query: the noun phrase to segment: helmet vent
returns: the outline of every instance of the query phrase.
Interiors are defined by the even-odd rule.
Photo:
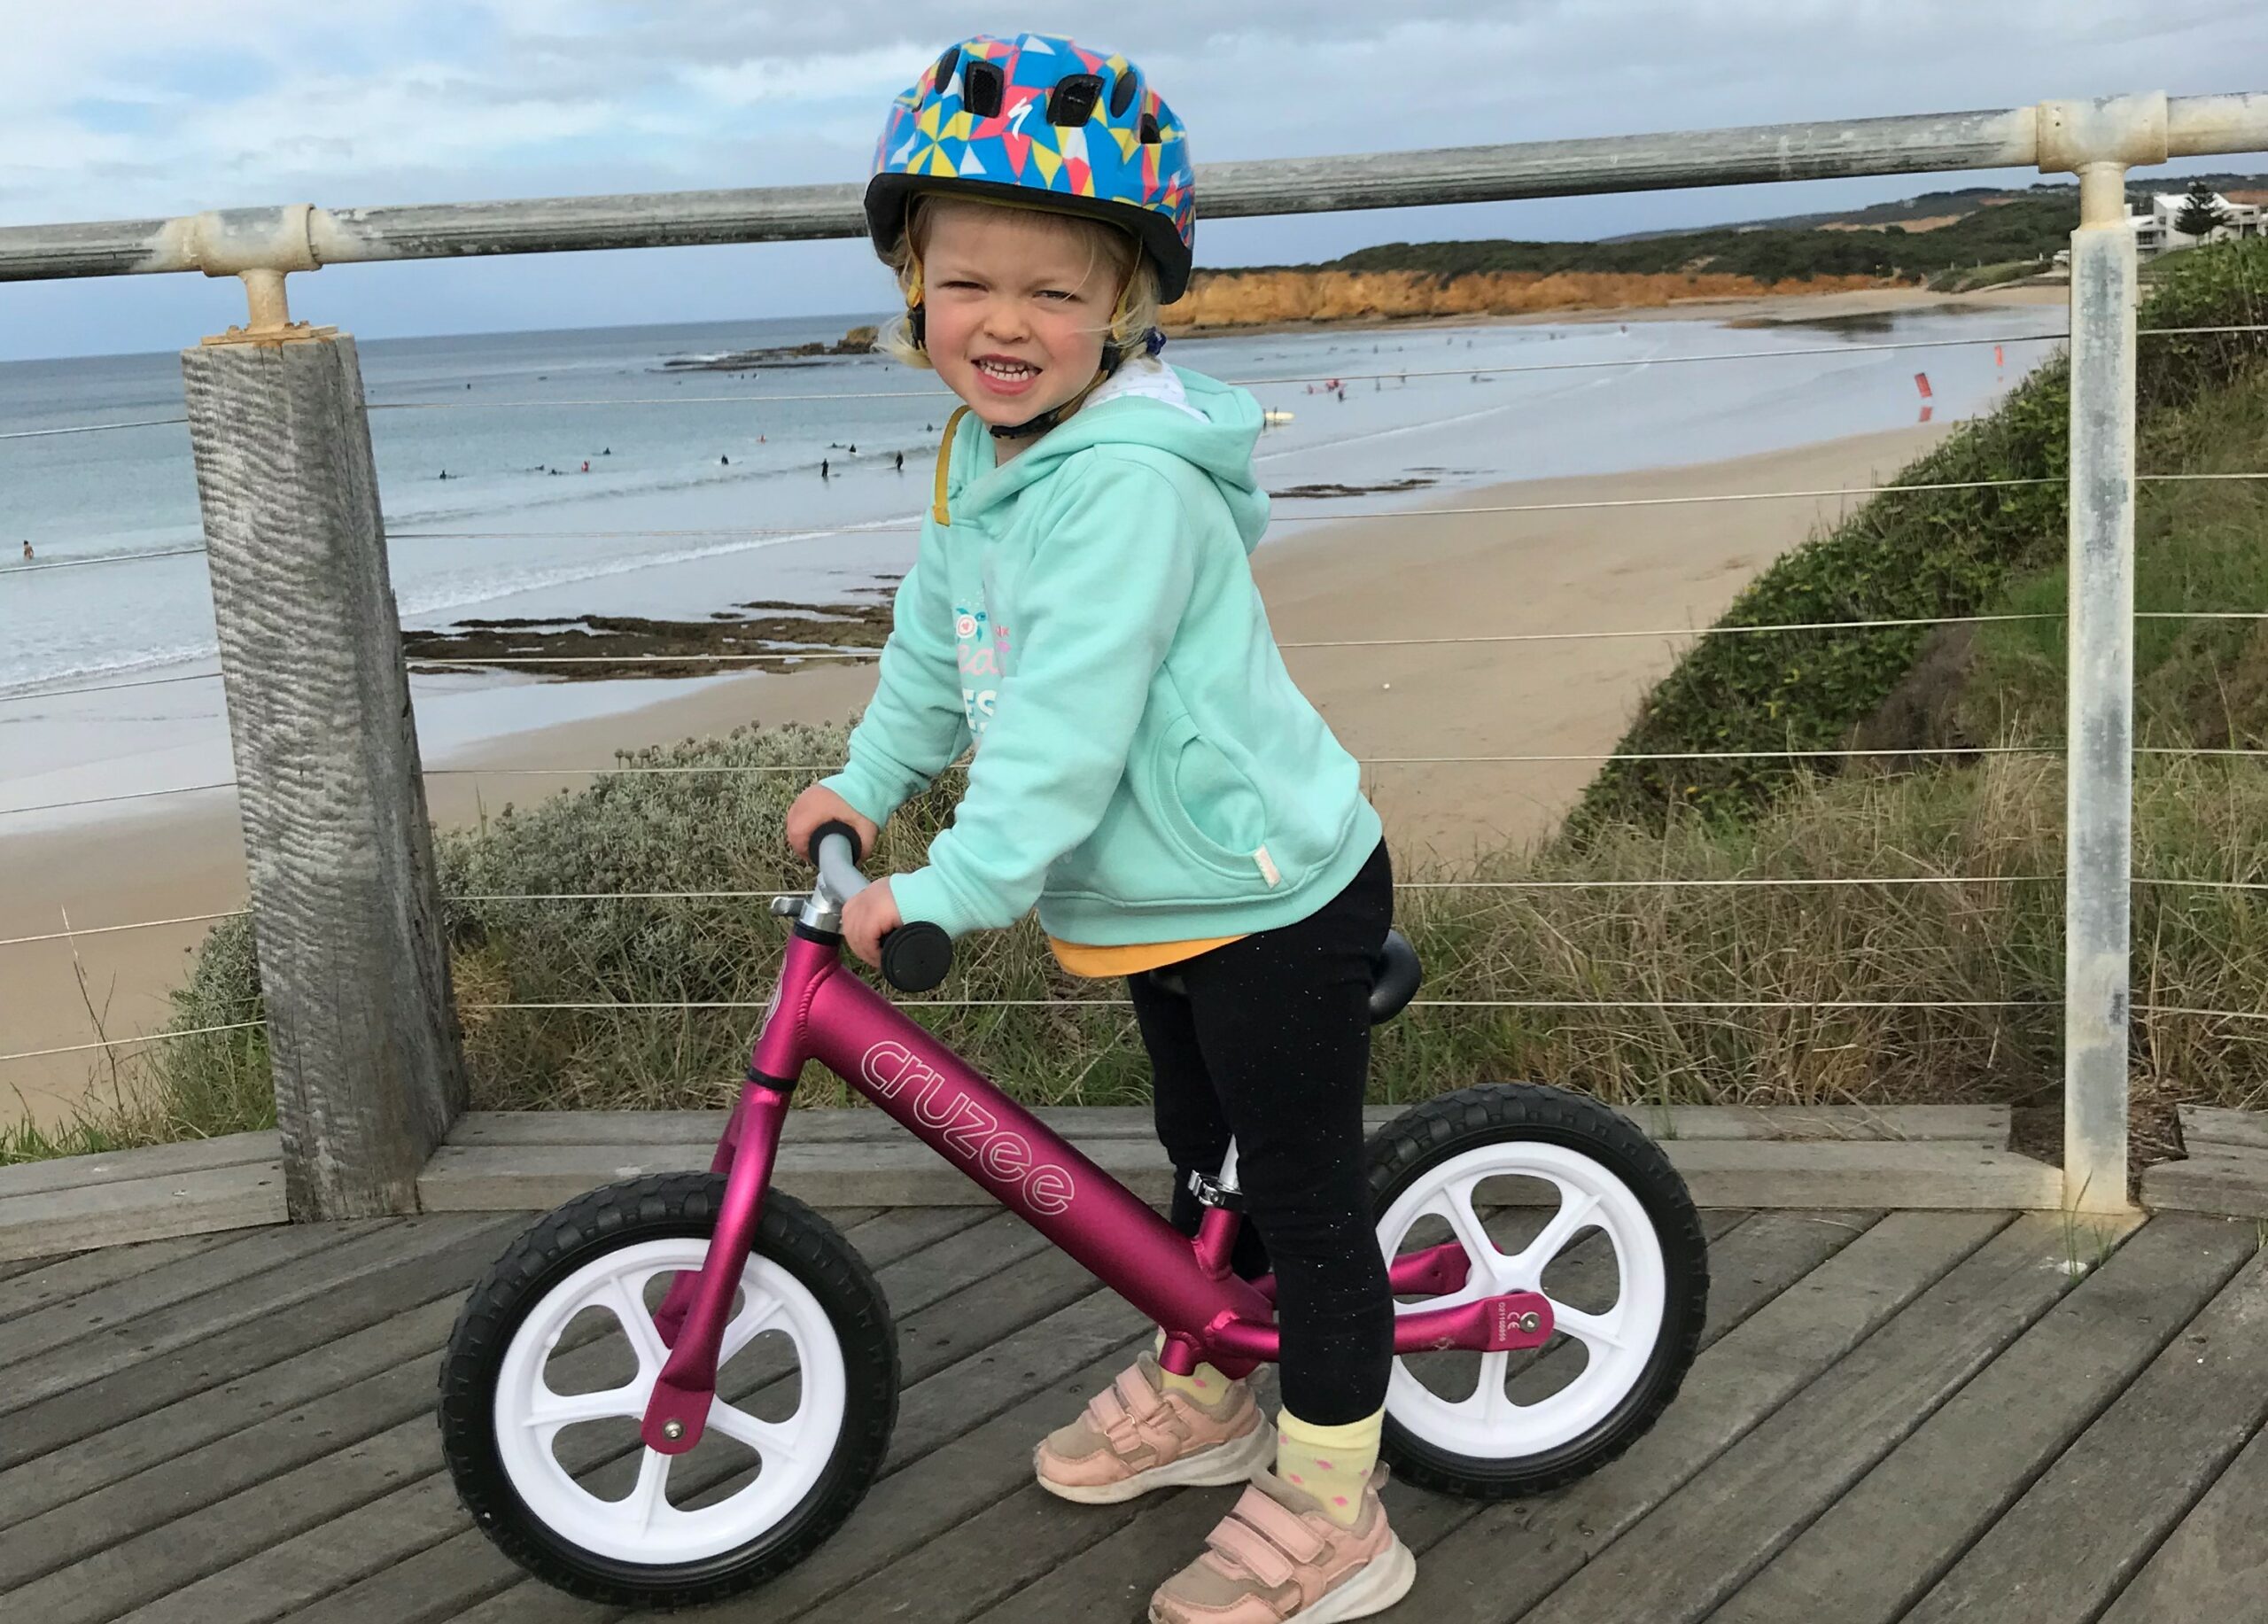
[[[1102,85],[1099,76],[1091,74],[1068,75],[1057,82],[1050,94],[1047,110],[1048,123],[1059,127],[1077,127],[1088,122],[1101,96]]]
[[[1109,104],[1110,116],[1115,119],[1123,117],[1132,101],[1137,89],[1135,74],[1130,70],[1119,73],[1115,78]]]
[[[1146,112],[1141,116],[1138,126],[1138,139],[1142,144],[1161,144],[1161,137],[1160,127],[1154,114]]]
[[[983,119],[996,117],[1001,110],[1005,94],[1005,81],[1001,67],[989,60],[971,59],[963,71],[963,106],[974,116]]]
[[[938,60],[933,75],[931,88],[932,93],[942,96],[949,84],[960,53],[959,45],[945,51]]]

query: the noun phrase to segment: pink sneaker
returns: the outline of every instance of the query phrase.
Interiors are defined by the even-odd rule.
[[[1232,1381],[1216,1403],[1208,1405],[1184,1393],[1161,1388],[1159,1366],[1146,1352],[1089,1403],[1080,1418],[1052,1433],[1035,1449],[1035,1469],[1040,1487],[1059,1497],[1086,1504],[1117,1504],[1169,1486],[1214,1486],[1245,1481],[1273,1458],[1275,1440],[1245,1381]]]
[[[1415,1581],[1415,1558],[1391,1532],[1377,1492],[1387,1474],[1380,1465],[1364,1488],[1361,1513],[1353,1527],[1342,1527],[1326,1514],[1320,1500],[1262,1470],[1207,1541],[1210,1549],[1153,1594],[1148,1615],[1151,1624],[1329,1624],[1371,1616],[1399,1602]]]

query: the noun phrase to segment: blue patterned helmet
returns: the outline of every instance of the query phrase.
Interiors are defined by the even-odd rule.
[[[998,198],[1112,222],[1131,232],[1158,267],[1162,301],[1178,299],[1190,279],[1194,228],[1194,178],[1184,128],[1138,67],[1120,55],[1101,56],[1064,38],[1026,34],[1013,41],[981,35],[952,46],[894,103],[877,148],[865,204],[873,244],[884,255],[897,245],[913,193],[932,191]]]

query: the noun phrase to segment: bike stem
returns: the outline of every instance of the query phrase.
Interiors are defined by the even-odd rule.
[[[727,1172],[724,1201],[703,1269],[678,1274],[654,1320],[671,1352],[657,1379],[641,1424],[641,1437],[646,1446],[667,1456],[692,1450],[703,1435],[714,1394],[722,1337],[752,1244],[789,1100],[787,1091],[752,1076],[744,1088],[711,1169]]]

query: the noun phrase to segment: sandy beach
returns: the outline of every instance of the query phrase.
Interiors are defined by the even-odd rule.
[[[1625,475],[1520,482],[1462,492],[1392,510],[1383,498],[1356,498],[1344,520],[1295,527],[1255,555],[1255,571],[1281,642],[1526,637],[1574,631],[1658,633],[1597,639],[1287,649],[1292,672],[1357,757],[1597,756],[1612,750],[1638,699],[1686,645],[1681,629],[1710,624],[1756,571],[1859,500],[1837,498],[1498,512],[1490,509],[1862,486],[1881,482],[1948,431],[1941,423],[1713,462]],[[245,905],[243,856],[232,796],[221,791],[155,804],[148,812],[80,830],[17,835],[0,843],[0,937],[77,929],[210,913]],[[206,925],[195,922],[79,937],[75,951],[61,941],[0,948],[0,1053],[85,1043],[97,1036],[78,976],[112,1038],[153,1029]],[[871,692],[872,665],[848,663],[788,675],[753,674],[676,691],[634,711],[522,733],[427,765],[496,769],[605,765],[613,750],[722,731],[743,722],[842,719]],[[1373,765],[1368,777],[1398,850],[1452,855],[1544,832],[1596,770],[1595,760]],[[0,1109],[56,1121],[90,1087],[107,1088],[107,1062],[91,1052],[12,1062],[0,1084]],[[448,773],[428,782],[433,816],[448,826],[583,780]]]

